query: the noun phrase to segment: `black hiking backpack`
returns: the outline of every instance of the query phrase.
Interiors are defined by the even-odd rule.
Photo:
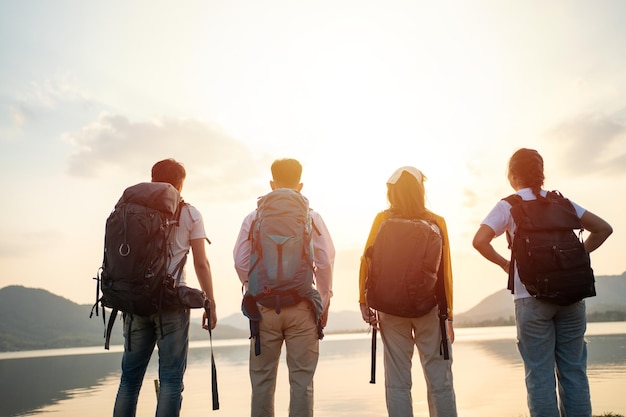
[[[517,193],[503,199],[511,204],[511,213],[516,225],[516,230],[513,239],[506,233],[511,251],[511,266],[509,274],[509,289],[513,291],[514,264],[517,267],[520,279],[530,294],[536,298],[560,305],[567,305],[596,295],[594,274],[590,262],[590,258],[582,241],[583,227],[571,202],[557,191],[549,191],[545,197],[541,196],[534,200],[523,200]]]
[[[176,285],[186,261],[186,255],[177,266],[173,274],[168,273],[171,259],[170,234],[177,225],[181,210],[184,204],[179,192],[170,183],[144,182],[127,188],[106,221],[103,262],[97,277],[96,302],[92,309],[98,316],[98,304],[102,305],[104,321],[104,307],[112,309],[105,335],[105,349],[109,347],[110,334],[118,311],[131,315],[135,314],[145,316],[158,312],[172,305],[177,296]]]
[[[438,302],[436,290],[442,259],[442,238],[440,230],[434,222],[418,219],[407,219],[396,217],[390,217],[381,224],[373,246],[369,248],[366,255],[371,258],[366,283],[366,297],[368,305],[376,310],[402,317],[420,317],[431,311]]]

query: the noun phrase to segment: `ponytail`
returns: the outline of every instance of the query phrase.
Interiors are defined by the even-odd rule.
[[[508,172],[516,177],[524,187],[531,188],[533,193],[538,197],[540,196],[540,191],[544,183],[544,170],[543,159],[537,151],[532,149],[521,148],[512,155],[509,161]]]

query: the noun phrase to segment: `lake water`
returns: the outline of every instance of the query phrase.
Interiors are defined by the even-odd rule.
[[[100,347],[0,354],[0,417],[24,416],[102,417],[111,415],[120,373],[121,346],[106,352]],[[454,361],[453,368],[459,415],[463,417],[519,417],[528,415],[523,377],[523,366],[515,346],[515,327],[456,329],[456,341],[453,346]],[[370,385],[370,335],[328,335],[320,344],[321,355],[315,379],[315,417],[357,416],[362,417],[379,417],[385,414],[382,342],[378,339],[377,382]],[[192,342],[185,382],[182,414],[187,417],[204,416],[244,417],[249,415],[248,340],[213,341],[218,376],[220,409],[213,412],[211,404],[210,350],[207,342]],[[612,412],[626,415],[626,322],[611,323],[589,323],[587,333],[589,358],[588,367],[594,414]],[[156,352],[148,369],[137,412],[138,417],[153,416],[156,402],[153,380],[157,376]],[[414,360],[413,375],[413,395],[415,416],[428,416],[423,377],[419,363]],[[286,416],[289,391],[284,357],[280,367],[276,399],[277,416]]]

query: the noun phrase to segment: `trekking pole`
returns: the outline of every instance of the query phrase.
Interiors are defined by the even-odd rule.
[[[212,378],[212,410],[219,410],[219,400],[217,380],[217,374],[215,362],[212,347],[212,341],[211,344],[211,356]]]
[[[371,369],[370,384],[374,384],[376,383],[375,378],[376,380],[376,357],[377,329],[373,325],[372,330],[371,353]]]
[[[217,374],[215,362],[213,353],[212,338],[211,320],[211,316],[210,312],[211,308],[210,300],[205,299],[204,303],[204,307],[208,322],[208,329],[210,341],[211,359],[211,366],[212,388],[212,410],[219,410],[219,399],[217,381]]]
[[[213,410],[220,410],[220,401],[219,396],[217,390],[217,369],[215,366],[215,358],[213,355],[213,334],[211,330],[211,301],[205,297],[204,302],[204,313],[206,314],[209,333],[209,345],[211,349],[211,391],[213,402]]]

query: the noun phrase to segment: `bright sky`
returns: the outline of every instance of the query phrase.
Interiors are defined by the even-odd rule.
[[[472,249],[471,240],[481,220],[498,200],[512,192],[505,177],[507,160],[518,147],[534,147],[545,157],[547,188],[556,189],[613,224],[615,234],[591,257],[597,275],[617,275],[626,271],[626,195],[626,59],[626,3],[620,0],[581,1],[573,0],[380,1],[368,0],[263,1],[209,0],[170,2],[112,0],[108,2],[4,0],[0,4],[0,176],[4,196],[0,208],[0,287],[15,284],[46,289],[81,304],[95,301],[94,275],[101,263],[105,219],[125,187],[149,179],[150,167],[158,160],[171,156],[183,162],[189,172],[182,196],[201,210],[212,245],[207,249],[213,271],[219,316],[239,312],[241,289],[233,267],[232,249],[243,217],[255,207],[256,198],[269,190],[269,165],[275,158],[296,157],[303,163],[304,194],[325,219],[337,247],[333,308],[356,310],[359,257],[376,211],[387,208],[385,181],[398,166],[415,165],[426,174],[429,208],[447,218],[452,247],[456,313],[463,312],[506,285],[506,275]],[[189,282],[197,285],[192,268],[188,268]],[[505,250],[504,236],[497,243]]]

